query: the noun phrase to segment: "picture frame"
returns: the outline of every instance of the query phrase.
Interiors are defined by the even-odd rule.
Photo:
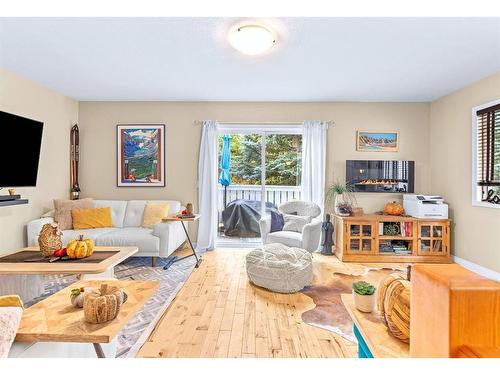
[[[117,187],[166,187],[166,161],[165,154],[166,128],[165,124],[117,124]]]
[[[356,133],[356,151],[367,152],[397,152],[399,149],[399,132],[395,131],[362,131],[358,130]]]

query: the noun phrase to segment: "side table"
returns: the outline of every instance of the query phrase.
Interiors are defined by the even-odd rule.
[[[197,214],[192,217],[175,217],[177,216],[166,217],[162,219],[162,222],[180,222],[186,235],[189,244],[192,251],[192,254],[183,257],[177,258],[179,257],[173,257],[168,262],[163,268],[165,270],[169,268],[173,264],[179,261],[183,260],[192,256],[194,256],[196,260],[195,268],[198,268],[202,260],[196,253],[184,222],[193,222],[199,219],[201,215]]]

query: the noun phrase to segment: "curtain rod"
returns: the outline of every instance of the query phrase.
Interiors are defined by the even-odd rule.
[[[236,121],[233,122],[229,121],[218,121],[219,124],[226,125],[301,125],[304,123],[302,122],[293,121],[287,122],[282,122],[284,121],[279,122],[267,121],[268,122],[261,121],[263,122],[254,122],[250,121],[246,122]],[[324,121],[329,125],[334,125],[334,120],[329,120],[331,121]],[[202,124],[203,121],[197,120],[194,122],[197,124]]]

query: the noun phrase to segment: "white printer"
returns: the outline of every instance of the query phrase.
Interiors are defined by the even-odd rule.
[[[406,214],[418,218],[441,219],[448,219],[448,205],[444,203],[444,199],[440,196],[425,195],[417,194],[404,194],[403,199],[403,206]]]

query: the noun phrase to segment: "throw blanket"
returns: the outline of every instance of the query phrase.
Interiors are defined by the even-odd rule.
[[[0,358],[5,358],[7,357],[16,334],[23,312],[22,303],[17,296],[6,296],[4,297],[0,297]]]

